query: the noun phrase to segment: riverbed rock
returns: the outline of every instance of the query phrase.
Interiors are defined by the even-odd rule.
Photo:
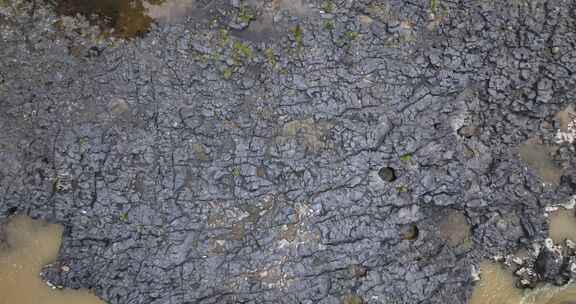
[[[68,273],[46,272],[66,287],[88,287],[110,304],[121,303],[340,303],[343,295],[355,294],[366,302],[466,304],[473,285],[469,269],[482,258],[540,242],[547,235],[544,208],[574,195],[576,153],[570,153],[568,142],[555,143],[555,128],[539,127],[575,100],[573,72],[576,68],[573,4],[569,1],[537,0],[526,6],[506,1],[440,1],[437,24],[429,28],[429,1],[334,1],[333,19],[321,19],[319,4],[306,1],[269,1],[276,21],[265,40],[227,28],[238,11],[228,0],[216,0],[176,22],[153,22],[143,35],[124,40],[103,38],[86,19],[58,16],[50,7],[23,0],[17,11],[0,6],[0,218],[7,218],[12,210],[65,225],[59,261],[71,267]],[[448,246],[437,230],[447,209],[464,211],[470,228],[469,246]],[[550,156],[546,168],[559,168],[544,186],[538,157],[523,161],[518,149],[531,138],[542,138],[542,146],[559,146],[562,165]],[[90,56],[71,56],[71,43],[99,50]],[[348,275],[349,264],[361,264],[370,270],[361,279]],[[419,230],[416,240],[413,232],[403,239],[399,226],[412,224]],[[552,280],[556,266],[544,261],[543,274]],[[77,20],[75,30],[54,27],[69,19]],[[477,125],[479,130],[459,136],[458,128]],[[377,174],[384,167],[393,168],[394,174]],[[550,57],[550,46],[557,46],[561,52]]]

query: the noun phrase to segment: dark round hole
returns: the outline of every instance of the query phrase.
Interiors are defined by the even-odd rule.
[[[8,209],[7,212],[10,216],[11,215],[15,214],[18,210],[18,208],[16,207],[12,207]]]
[[[396,181],[396,174],[394,169],[390,167],[382,167],[378,172],[379,177],[384,181],[391,182],[393,182],[395,179]]]
[[[415,240],[417,239],[419,234],[419,230],[417,226],[414,224],[407,224],[409,225],[405,225],[400,228],[400,235],[402,239],[407,240]]]

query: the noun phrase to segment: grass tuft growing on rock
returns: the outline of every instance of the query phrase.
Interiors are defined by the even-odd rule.
[[[234,57],[237,59],[243,58],[249,60],[253,58],[253,53],[252,48],[248,45],[239,41],[235,41],[232,46],[233,50]]]
[[[322,3],[321,7],[324,12],[328,13],[332,13],[334,10],[334,5],[332,1],[330,0],[324,0]]]
[[[241,22],[245,23],[249,23],[256,18],[255,17],[255,16],[251,9],[245,5],[242,5],[240,8],[238,16],[238,18]]]
[[[294,37],[294,39],[296,43],[296,47],[297,51],[300,51],[302,46],[302,35],[303,35],[301,27],[298,25],[291,30]]]

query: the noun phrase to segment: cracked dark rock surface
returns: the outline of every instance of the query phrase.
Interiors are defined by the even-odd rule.
[[[471,267],[483,258],[515,250],[546,237],[545,207],[574,196],[574,144],[562,142],[554,160],[564,171],[557,184],[547,184],[518,157],[518,147],[532,137],[554,142],[554,115],[575,101],[576,63],[576,5],[569,1],[439,1],[442,9],[432,13],[428,1],[363,1],[335,1],[333,13],[296,17],[299,30],[290,29],[270,42],[244,41],[192,19],[176,24],[153,27],[145,37],[131,41],[90,39],[90,31],[62,31],[52,26],[58,18],[45,8],[34,6],[20,15],[3,7],[0,20],[0,218],[19,212],[65,225],[59,261],[70,268],[66,273],[47,268],[45,278],[70,288],[90,287],[109,304],[146,303],[466,303],[472,289]],[[458,213],[470,228],[470,236],[452,241],[439,230],[445,213]],[[404,241],[401,229],[415,223],[418,238]],[[384,167],[394,168],[394,180],[383,181],[378,172]]]

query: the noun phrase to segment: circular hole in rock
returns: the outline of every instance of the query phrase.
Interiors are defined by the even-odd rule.
[[[392,182],[395,180],[396,180],[396,174],[394,169],[390,167],[383,167],[378,171],[378,175],[383,181]]]
[[[419,230],[417,226],[414,224],[406,224],[408,225],[403,225],[400,229],[400,235],[403,240],[415,240],[417,239],[419,234]]]

